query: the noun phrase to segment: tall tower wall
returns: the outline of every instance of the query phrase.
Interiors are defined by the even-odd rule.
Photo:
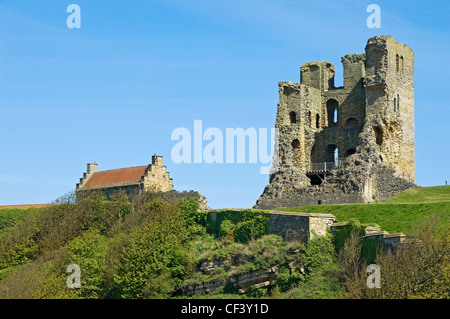
[[[413,185],[414,178],[414,54],[408,46],[399,43],[391,36],[379,36],[368,39],[364,54],[348,54],[342,57],[344,72],[344,86],[334,87],[335,67],[329,62],[310,62],[301,66],[300,83],[288,82],[279,82],[279,99],[275,127],[279,129],[279,147],[278,170],[270,176],[270,182],[259,199],[256,206],[260,208],[317,204],[317,200],[333,203],[368,202],[378,199],[384,200]]]

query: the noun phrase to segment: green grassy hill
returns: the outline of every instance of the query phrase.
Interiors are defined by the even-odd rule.
[[[403,192],[383,203],[359,204],[321,205],[294,207],[278,209],[284,211],[315,213],[329,213],[335,215],[338,221],[341,222],[351,219],[358,219],[360,222],[370,224],[378,224],[384,230],[391,232],[402,232],[406,234],[410,234],[415,226],[427,218],[433,217],[437,218],[440,228],[443,229],[450,227],[450,186],[437,186],[435,187],[426,187],[412,188]]]
[[[435,186],[433,187],[425,187],[411,188],[389,199],[386,203],[426,203],[435,202],[450,201],[450,186]]]

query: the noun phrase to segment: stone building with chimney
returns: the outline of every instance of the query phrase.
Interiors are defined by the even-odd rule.
[[[123,191],[128,195],[138,195],[144,191],[167,192],[173,190],[173,182],[163,163],[163,157],[155,154],[152,157],[152,163],[147,165],[99,171],[97,163],[88,163],[86,172],[76,186],[77,199],[83,191],[94,190],[99,190],[109,197],[113,194],[118,192]]]

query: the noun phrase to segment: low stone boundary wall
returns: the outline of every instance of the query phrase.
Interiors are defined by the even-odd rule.
[[[334,223],[336,222],[336,217],[331,214],[301,213],[296,212],[269,211],[269,233],[282,236],[285,241],[295,241],[306,242],[310,239],[312,239],[317,236],[323,236],[327,233],[327,229]]]
[[[268,233],[271,234],[280,235],[285,241],[296,241],[305,242],[317,236],[323,236],[327,233],[327,229],[336,222],[336,217],[331,214],[305,213],[297,212],[291,212],[268,210],[269,218]],[[232,208],[227,209],[219,209],[209,210],[209,219],[214,223],[217,221],[217,214],[223,212],[238,212],[244,209]]]
[[[382,231],[379,227],[374,227],[370,226],[365,228],[365,232],[363,240],[367,242],[371,241],[375,241],[379,243],[386,248],[394,248],[398,245],[404,243],[407,238],[406,234],[400,233],[390,233],[386,231]],[[332,232],[336,232],[339,227],[344,227],[348,225],[348,222],[340,222],[338,223],[334,223],[331,227]]]

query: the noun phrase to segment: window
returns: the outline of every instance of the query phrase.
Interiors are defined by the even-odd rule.
[[[348,150],[347,150],[344,156],[345,157],[349,157],[349,156],[354,154],[356,153],[355,149],[350,149]]]
[[[396,54],[396,71],[399,72],[400,70],[400,59],[398,54]]]
[[[394,112],[399,112],[400,102],[400,98],[398,93],[396,98],[394,98]]]
[[[334,99],[329,99],[326,104],[327,110],[328,122],[328,126],[332,126],[337,124],[338,116],[338,102]]]
[[[335,162],[335,160],[338,156],[338,149],[336,145],[332,144],[331,144],[326,147],[325,158],[325,162]]]
[[[311,150],[310,163],[316,163],[316,147],[314,144]]]
[[[316,128],[320,128],[320,118],[319,114],[316,114]]]
[[[350,118],[346,120],[345,125],[347,127],[357,127],[359,125],[358,121],[354,118]]]
[[[293,149],[293,162],[294,166],[300,166],[300,142],[298,139],[294,139],[291,144]]]
[[[297,123],[296,114],[297,113],[293,111],[289,113],[290,123],[292,124]]]
[[[374,132],[374,136],[375,138],[376,144],[381,145],[383,141],[383,133],[380,127],[377,126],[373,128]]]

